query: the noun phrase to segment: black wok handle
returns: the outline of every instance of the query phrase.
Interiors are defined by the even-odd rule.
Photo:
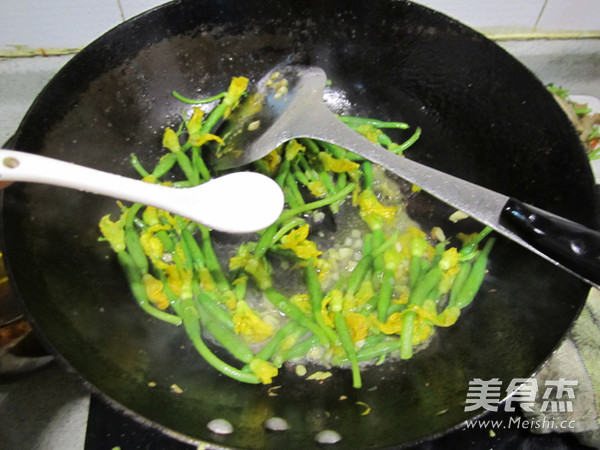
[[[512,198],[510,198],[504,206],[501,216],[507,227],[530,244],[573,272],[598,285],[600,284],[600,233],[577,223],[536,208]]]

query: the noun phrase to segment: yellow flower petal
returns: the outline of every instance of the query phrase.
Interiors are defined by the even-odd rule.
[[[179,142],[179,138],[175,131],[171,128],[167,128],[164,133],[162,143],[164,147],[175,153],[179,152],[181,150],[181,146]]]
[[[307,186],[312,195],[313,195],[318,198],[324,197],[326,195],[327,191],[327,190],[324,184],[319,180],[320,181],[315,181],[309,182],[308,186]]]
[[[169,302],[163,290],[163,283],[149,274],[144,274],[143,279],[145,289],[148,299],[154,303],[160,309],[165,309],[169,306]]]
[[[390,315],[385,323],[378,322],[377,325],[380,330],[385,334],[389,335],[394,334],[400,334],[402,329],[403,315],[402,313],[397,312]]]
[[[357,131],[369,140],[374,143],[378,143],[379,137],[382,133],[382,131],[374,126],[370,124],[366,124],[358,127]]]
[[[125,242],[125,238],[124,225],[122,220],[114,221],[110,220],[110,215],[104,215],[99,222],[99,227],[102,234],[109,243],[115,252],[119,252],[125,250],[126,245]]]
[[[306,148],[295,139],[292,139],[286,144],[285,149],[285,158],[290,161],[294,159],[299,153],[307,151],[306,150]]]
[[[216,290],[216,283],[212,275],[209,270],[205,267],[199,268],[200,285],[202,290],[211,292]]]
[[[155,236],[152,232],[146,231],[140,237],[140,242],[145,254],[153,261],[161,259],[164,253],[164,246],[161,240]]]
[[[151,226],[160,224],[159,219],[158,209],[155,207],[150,206],[146,207],[142,215],[143,220],[147,225]]]
[[[324,297],[321,303],[321,315],[326,325],[332,328],[334,327],[333,312],[334,311],[330,311],[330,304],[339,305],[343,304],[344,299],[344,295],[339,289],[334,289],[327,293]]]
[[[249,80],[244,77],[233,77],[227,92],[222,102],[226,107],[224,115],[225,119],[229,116],[231,112],[233,107],[235,107],[240,98],[245,92],[247,88]]]
[[[280,164],[281,160],[281,156],[277,149],[275,149],[266,155],[263,160],[266,164],[267,168],[271,174],[276,173]]]
[[[290,298],[290,302],[297,306],[297,307],[305,313],[310,313],[312,309],[308,294],[298,294],[296,295],[295,295]]]
[[[323,252],[317,249],[316,243],[307,239],[309,232],[309,225],[303,225],[291,231],[281,239],[281,248],[292,250],[300,259],[309,259],[321,255]]]
[[[198,134],[202,128],[202,124],[204,115],[204,113],[200,107],[194,107],[192,115],[186,125],[188,131],[190,135]]]
[[[319,156],[325,169],[338,173],[346,172],[350,172],[356,170],[360,167],[358,163],[349,160],[345,158],[336,158],[325,152],[320,152]]]
[[[248,341],[253,343],[260,342],[265,340],[274,334],[274,327],[271,325],[265,322],[250,308],[246,302],[239,300],[237,304],[236,310],[233,316],[234,327],[234,331]]]
[[[385,206],[380,203],[375,194],[371,189],[366,189],[358,195],[358,205],[360,209],[360,215],[370,227],[374,229],[381,228],[386,221],[388,222],[392,221],[396,213],[397,209],[395,206]]]
[[[209,141],[217,141],[220,145],[225,145],[225,142],[218,136],[213,134],[207,133],[197,133],[190,135],[189,140],[190,144],[194,146],[199,147],[203,145]]]
[[[368,334],[369,328],[368,318],[365,315],[353,312],[349,312],[345,317],[346,322],[350,331],[353,342],[357,342],[366,338]]]
[[[246,91],[249,81],[249,79],[245,77],[233,77],[226,94],[223,100],[224,103],[231,105],[237,101],[240,97]]]
[[[260,379],[263,384],[268,384],[272,383],[272,378],[276,377],[278,373],[278,369],[270,362],[255,358],[250,362],[249,366],[253,373]]]

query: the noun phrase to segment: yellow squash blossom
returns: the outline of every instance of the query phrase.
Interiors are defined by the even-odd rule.
[[[234,292],[230,290],[226,290],[222,295],[223,295],[223,300],[222,300],[229,310],[234,310],[237,308],[238,300]]]
[[[448,292],[452,286],[454,279],[458,273],[459,269],[460,254],[454,246],[446,250],[445,249],[439,264],[442,269],[442,278],[439,284],[439,290],[441,294]]]
[[[349,312],[345,317],[346,322],[350,331],[353,342],[357,342],[362,340],[366,338],[368,334],[369,328],[369,321],[366,315],[354,312]]]
[[[318,276],[321,281],[325,278],[328,273],[332,270],[332,266],[333,266],[331,261],[322,259],[323,258],[315,258],[314,260],[313,258],[313,263],[318,272]]]
[[[237,255],[231,258],[229,262],[229,268],[232,270],[243,268],[247,273],[251,275],[259,287],[263,290],[272,286],[271,271],[271,266],[264,257],[256,258],[245,245],[241,245],[238,249]]]
[[[237,255],[231,258],[230,257],[229,266],[230,270],[234,270],[244,268],[248,261],[253,256],[252,254],[246,245],[242,245],[238,250]]]
[[[164,220],[164,222],[169,225],[180,234],[181,229],[180,228],[179,223],[175,217],[168,212],[164,210],[160,209],[158,209],[159,217]],[[190,221],[184,218],[183,220],[183,224],[187,223]]]
[[[143,274],[143,281],[145,289],[146,294],[149,300],[153,302],[159,309],[165,309],[169,306],[169,302],[163,290],[163,282],[155,278],[149,274]]]
[[[263,384],[268,384],[272,383],[272,378],[276,377],[278,373],[278,369],[271,363],[267,361],[256,358],[249,363],[250,368],[255,375],[260,379]]]
[[[307,239],[309,232],[309,225],[303,225],[291,231],[281,239],[281,248],[292,250],[300,259],[309,259],[321,255],[321,251],[317,249],[316,243]]]
[[[380,330],[386,334],[400,334],[402,330],[402,325],[404,317],[409,311],[416,312],[415,326],[415,330],[419,327],[422,327],[421,334],[426,330],[429,334],[428,328],[431,325],[446,327],[453,325],[457,321],[460,314],[460,309],[456,307],[447,308],[441,313],[437,315],[436,308],[436,303],[432,300],[427,299],[422,306],[408,305],[407,309],[401,312],[394,313],[390,315],[385,323],[378,322],[377,324]]]
[[[202,109],[198,107],[194,107],[192,115],[186,123],[186,127],[190,135],[196,134],[201,131],[203,125],[203,121],[204,113]]]
[[[357,170],[360,166],[359,164],[348,159],[344,158],[336,158],[325,152],[320,152],[319,157],[323,165],[324,169],[338,173],[347,172],[352,172]]]
[[[397,312],[389,315],[385,323],[379,322],[377,324],[378,328],[385,334],[389,335],[394,334],[400,334],[402,329],[403,317],[404,317],[403,313]]]
[[[245,301],[239,300],[237,304],[236,310],[233,316],[234,328],[235,333],[242,336],[246,340],[253,343],[258,342],[262,342],[274,334],[274,328],[272,325],[265,322],[253,311]]]
[[[321,315],[325,324],[333,329],[334,325],[334,322],[332,306],[335,305],[342,305],[344,301],[344,294],[338,289],[333,289],[324,296],[321,303]],[[339,308],[341,311],[341,306]]]
[[[216,141],[222,145],[225,145],[224,141],[217,135],[202,132],[203,121],[204,112],[200,108],[195,107],[192,115],[186,125],[189,135],[188,141],[193,146],[199,147],[209,141]]]
[[[162,145],[169,150],[174,153],[181,151],[181,147],[177,133],[172,129],[169,126],[165,131],[163,136]]]
[[[441,312],[436,318],[435,325],[442,327],[448,327],[454,325],[457,321],[460,315],[460,308],[456,307],[448,307]]]
[[[240,98],[245,92],[247,88],[249,80],[245,77],[233,77],[226,94],[223,99],[222,104],[226,107],[224,115],[226,119],[230,114],[232,109],[236,104]]]
[[[400,236],[399,241],[403,248],[405,248],[405,254],[409,257],[415,256],[419,257],[423,256],[430,260],[432,259],[435,253],[435,248],[427,241],[425,232],[415,227],[411,226],[404,235]]]
[[[306,151],[306,147],[299,143],[296,139],[292,139],[286,144],[285,149],[285,159],[290,161],[294,159],[299,153]]]
[[[437,326],[446,327],[453,325],[457,321],[460,314],[460,308],[456,307],[449,307],[445,309],[439,314],[437,314],[437,306],[435,301],[427,298],[418,312],[420,317],[423,321],[427,321]]]
[[[293,334],[290,334],[285,337],[282,342],[280,346],[280,350],[283,351],[287,350],[294,346],[298,341],[298,336]]]
[[[393,248],[385,251],[383,256],[385,268],[393,273],[396,280],[401,280],[406,279],[408,273],[409,263],[409,256],[404,251],[403,247],[399,247],[399,249]]]
[[[278,150],[279,149],[275,149],[263,157],[263,161],[264,161],[268,171],[272,174],[275,174],[277,171],[281,161],[281,156]]]
[[[249,79],[245,77],[233,77],[225,97],[224,98],[223,102],[227,104],[231,104],[232,102],[237,100],[246,91],[249,81]]]
[[[143,181],[150,184],[157,184],[158,182],[158,178],[155,176],[151,174],[142,178],[142,182]]]
[[[456,247],[451,247],[443,252],[442,257],[439,264],[443,271],[447,271],[457,267],[461,257]]]
[[[160,261],[164,253],[164,246],[161,240],[156,236],[156,232],[169,228],[168,226],[158,225],[153,225],[147,229],[141,234],[140,239],[141,244],[145,254],[154,262]]]
[[[290,298],[290,302],[297,306],[299,309],[305,313],[310,313],[312,309],[308,294],[296,294],[298,295],[294,295]]]
[[[357,199],[360,210],[360,214],[363,219],[372,229],[377,229],[382,227],[386,221],[388,222],[392,221],[396,213],[397,208],[393,206],[385,206],[380,203],[375,194],[371,189],[366,189],[359,194]]]
[[[318,198],[324,197],[327,193],[327,190],[324,184],[319,180],[315,181],[312,181],[308,183],[308,188],[312,195]]]
[[[423,342],[432,334],[433,328],[429,323],[423,322],[422,321],[415,324],[413,331],[411,342],[413,346],[419,344]]]
[[[209,270],[205,266],[198,268],[200,282],[200,286],[202,290],[211,292],[216,290],[216,283],[212,275]]]
[[[142,218],[145,224],[149,226],[160,225],[158,208],[150,206],[147,206],[144,210],[142,214]]]
[[[222,145],[225,145],[225,142],[218,136],[213,134],[207,133],[194,133],[196,134],[190,135],[189,140],[190,144],[194,146],[199,147],[203,145],[209,141],[215,141]]]
[[[380,330],[385,334],[391,335],[392,334],[401,334],[405,315],[409,311],[408,309],[400,313],[394,313],[390,315],[385,323],[378,322],[377,324]],[[430,324],[422,321],[422,317],[420,317],[418,313],[414,321],[412,337],[411,341],[412,345],[416,345],[424,341],[430,335],[432,328]]]
[[[372,142],[378,143],[379,137],[383,132],[378,128],[370,124],[365,124],[358,127],[356,131]]]
[[[104,215],[99,222],[99,227],[102,234],[109,243],[114,251],[118,253],[119,252],[125,250],[126,246],[125,241],[124,222],[122,217],[117,221],[113,221],[110,219],[110,215]]]
[[[192,295],[192,286],[193,270],[179,269],[174,265],[167,265],[164,269],[167,275],[167,282],[174,294],[181,297],[190,298]]]

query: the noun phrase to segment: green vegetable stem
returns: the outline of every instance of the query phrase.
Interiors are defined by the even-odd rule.
[[[123,205],[117,222],[106,216],[100,221],[100,232],[116,254],[136,304],[149,315],[183,330],[205,363],[235,381],[252,384],[270,383],[280,370],[287,370],[288,361],[321,355],[323,364],[349,365],[354,389],[362,389],[361,363],[410,358],[419,344],[434,335],[437,326],[450,326],[475,299],[484,281],[494,240],[489,226],[467,239],[460,251],[401,220],[404,216],[403,205],[389,187],[394,180],[379,167],[348,150],[332,144],[301,137],[282,144],[265,157],[238,170],[258,171],[273,178],[284,191],[285,209],[275,224],[252,235],[227,238],[187,219],[141,204]],[[188,188],[229,172],[212,167],[211,153],[228,151],[220,124],[230,118],[244,99],[255,101],[247,92],[248,79],[235,77],[226,91],[206,98],[194,99],[173,91],[173,96],[187,105],[178,125],[164,130],[162,154],[152,168],[146,157],[130,154],[131,165],[144,181]],[[339,120],[390,152],[402,155],[421,137],[422,129],[403,122],[341,115]],[[324,213],[341,229],[350,229],[345,237],[330,231]],[[213,345],[224,349],[233,363],[224,362],[212,351]]]

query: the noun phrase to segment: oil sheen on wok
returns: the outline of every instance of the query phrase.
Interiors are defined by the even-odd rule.
[[[114,250],[128,279],[133,296],[146,313],[183,329],[202,358],[215,369],[240,382],[271,384],[284,364],[310,360],[326,367],[337,365],[351,369],[354,388],[362,388],[360,369],[363,364],[378,364],[388,358],[406,359],[428,342],[437,327],[453,326],[464,308],[473,300],[485,275],[487,258],[494,242],[487,227],[474,234],[456,236],[462,244],[452,247],[442,229],[423,230],[408,217],[403,206],[411,190],[370,162],[337,146],[307,138],[287,142],[260,160],[238,170],[254,170],[272,177],[285,191],[286,207],[280,219],[268,228],[251,236],[224,239],[204,226],[142,204],[122,205],[120,217],[103,216],[99,225],[102,236]],[[224,93],[206,100],[191,100],[176,94],[190,110],[184,113],[180,124],[165,129],[163,140],[164,154],[153,168],[143,167],[134,154],[131,163],[145,181],[184,187],[197,185],[221,174],[207,164],[207,153],[222,149],[225,143],[219,133],[219,124],[228,117],[246,94],[248,79],[236,76]],[[404,123],[345,116],[339,119],[369,139],[400,155],[418,139],[421,130]],[[223,346],[232,357],[226,361],[214,355],[213,346]],[[399,142],[392,141],[390,129],[400,137]]]

